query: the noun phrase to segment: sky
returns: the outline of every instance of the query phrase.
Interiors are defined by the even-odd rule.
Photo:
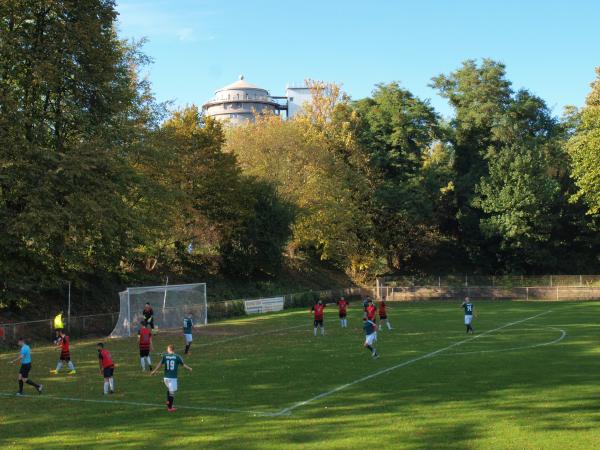
[[[377,83],[396,81],[422,99],[428,99],[438,112],[448,118],[452,112],[446,101],[428,86],[432,77],[458,69],[463,60],[489,58],[505,63],[514,89],[525,88],[544,99],[555,115],[561,115],[565,105],[582,106],[594,76],[594,67],[600,66],[600,1],[510,0],[319,0],[117,0],[119,34],[122,38],[135,39],[147,38],[142,50],[154,61],[146,70],[158,101],[172,101],[174,106],[201,105],[212,97],[215,90],[236,80],[241,73],[248,81],[269,90],[272,95],[283,95],[287,84],[298,84],[307,78],[340,83],[353,100],[369,96]]]

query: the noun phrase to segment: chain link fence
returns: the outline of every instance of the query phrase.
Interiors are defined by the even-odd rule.
[[[15,345],[18,338],[22,336],[33,342],[51,342],[54,338],[53,319],[40,320],[24,322],[0,323],[0,347],[10,347]],[[101,314],[74,316],[65,320],[66,331],[71,337],[76,338],[99,336],[106,337],[113,330],[119,316],[119,312]],[[343,296],[350,299],[366,295],[372,295],[372,289],[353,287],[318,291],[307,291],[281,295],[285,300],[285,308],[308,307],[320,299],[326,302],[332,302]],[[208,323],[233,317],[245,315],[244,301],[254,299],[252,298],[208,302]]]
[[[423,276],[394,276],[377,278],[377,282],[382,286],[393,287],[426,286],[431,287],[435,286],[440,287],[456,287],[479,286],[506,287],[600,287],[600,275],[546,275],[532,276],[510,275],[499,276],[489,275],[466,275],[453,275],[435,276],[431,275]]]
[[[565,285],[545,286],[541,285],[523,286],[493,286],[473,285],[451,286],[441,284],[431,286],[421,285],[393,286],[385,285],[379,280],[375,290],[376,296],[380,298],[385,298],[390,301],[408,301],[429,300],[462,299],[468,296],[472,299],[511,300],[531,300],[554,301],[585,300],[600,300],[600,285],[595,285],[591,283],[587,285],[575,286],[567,284],[572,280],[564,279]]]

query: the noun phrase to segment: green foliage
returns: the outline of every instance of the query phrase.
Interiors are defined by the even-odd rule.
[[[550,239],[552,230],[559,219],[553,214],[552,208],[556,202],[559,189],[559,182],[551,175],[548,154],[556,144],[558,129],[557,123],[552,118],[544,102],[522,90],[516,95],[501,118],[492,130],[496,146],[490,144],[486,157],[489,175],[482,178],[476,190],[479,195],[472,203],[485,213],[481,220],[481,229],[485,236],[499,239],[498,257],[505,265],[518,273],[529,267],[543,267],[552,253],[546,245]]]
[[[143,237],[144,216],[132,214],[139,175],[129,163],[129,156],[140,140],[140,130],[150,126],[154,108],[145,83],[137,78],[136,70],[146,60],[135,48],[118,40],[113,25],[116,14],[113,1],[93,1],[69,2],[47,1],[35,2],[15,0],[0,4],[0,139],[2,172],[0,180],[0,275],[10,296],[21,290],[30,292],[38,287],[53,286],[65,278],[75,280],[83,274],[114,271]]]
[[[589,214],[600,214],[600,67],[596,69],[597,78],[592,84],[592,90],[586,99],[586,103],[579,113],[577,126],[574,134],[568,142],[568,148],[572,161],[572,175],[579,189],[575,195],[573,200],[584,199],[588,205]]]
[[[432,255],[443,238],[440,232],[440,222],[437,213],[444,210],[447,203],[451,201],[451,167],[449,163],[451,157],[447,148],[437,141],[441,136],[438,117],[431,106],[400,87],[397,82],[385,85],[378,85],[372,97],[356,102],[355,107],[361,120],[358,130],[359,140],[367,155],[372,175],[373,198],[368,204],[373,218],[377,240],[384,252],[390,268],[405,271],[417,270],[417,261],[426,259]]]

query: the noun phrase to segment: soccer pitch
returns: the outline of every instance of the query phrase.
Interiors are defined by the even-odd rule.
[[[308,310],[294,310],[221,322],[196,330],[191,355],[183,358],[195,371],[180,370],[175,414],[166,412],[162,372],[153,377],[141,372],[136,339],[104,340],[115,361],[116,394],[103,397],[95,344],[98,340],[72,341],[71,356],[78,370],[75,376],[49,374],[59,356],[55,348],[34,346],[31,379],[44,384],[44,394],[39,395],[29,386],[25,386],[26,397],[16,398],[18,366],[6,365],[12,354],[0,354],[0,448],[185,448],[264,449],[312,448],[503,449],[596,449],[600,440],[600,342],[600,302],[476,302],[475,336],[465,335],[460,302],[388,303],[388,315],[395,330],[381,330],[376,347],[382,357],[374,361],[363,347],[362,308],[355,302],[349,310],[349,327],[341,330],[334,304],[325,309],[326,336],[312,337],[312,319]],[[184,345],[182,333],[160,333],[155,338],[154,364],[168,343],[174,343],[180,354]]]

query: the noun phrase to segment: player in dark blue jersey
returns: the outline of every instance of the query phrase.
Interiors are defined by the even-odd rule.
[[[474,332],[472,325],[472,321],[474,312],[474,306],[469,297],[465,297],[465,299],[461,306],[464,310],[464,323],[466,327],[466,333],[470,333],[473,334]]]
[[[373,358],[378,358],[379,356],[375,348],[374,349],[374,344],[377,339],[377,326],[375,322],[367,318],[364,322],[363,326],[365,333],[365,338],[364,347],[370,351]]]

